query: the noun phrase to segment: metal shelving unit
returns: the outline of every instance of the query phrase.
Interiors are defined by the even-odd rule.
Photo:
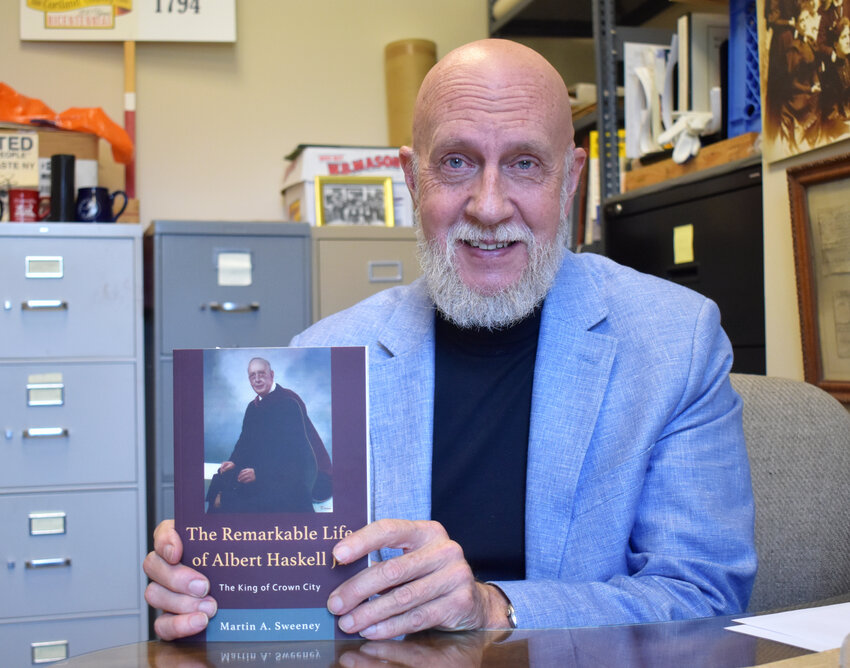
[[[597,97],[597,110],[595,118],[600,140],[599,152],[600,190],[602,203],[619,193],[618,129],[621,123],[621,114],[617,98],[617,69],[620,65],[623,41],[667,42],[673,34],[668,31],[647,29],[638,27],[669,6],[669,0],[605,0],[592,0],[588,2],[577,3],[566,0],[488,0],[490,9],[490,35],[504,38],[537,36],[558,37],[593,37],[595,46]],[[604,231],[603,240],[590,249],[604,254]]]

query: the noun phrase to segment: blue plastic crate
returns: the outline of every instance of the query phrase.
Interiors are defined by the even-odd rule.
[[[761,111],[757,17],[757,0],[730,0],[730,33],[728,54],[728,133],[730,137],[761,130]]]

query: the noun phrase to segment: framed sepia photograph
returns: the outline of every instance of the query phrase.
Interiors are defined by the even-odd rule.
[[[315,180],[316,225],[349,225],[394,226],[394,212],[392,177],[336,176],[317,176]]]
[[[850,137],[850,6],[848,0],[758,0],[760,19],[759,55],[761,74],[763,121],[763,151],[769,163]]]
[[[802,341],[805,380],[823,388],[845,403],[850,402],[850,197],[850,154],[804,165],[787,170],[792,219],[792,227]]]

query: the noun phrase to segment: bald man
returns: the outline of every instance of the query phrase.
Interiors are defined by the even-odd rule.
[[[344,564],[373,552],[381,559],[331,592],[327,604],[342,629],[374,640],[419,630],[573,626],[642,622],[736,613],[746,608],[756,566],[753,538],[753,500],[741,424],[741,403],[728,384],[731,350],[714,303],[683,288],[624,268],[598,256],[569,254],[567,214],[586,155],[574,146],[568,94],[558,73],[537,53],[511,41],[483,40],[449,52],[426,76],[415,104],[413,146],[401,148],[401,161],[416,210],[423,278],[409,286],[390,289],[322,321],[293,339],[293,345],[369,345],[373,522],[337,543],[333,555]],[[205,577],[178,563],[182,547],[170,521],[159,526],[144,569],[152,579],[146,600],[166,611],[155,623],[161,638],[174,638],[200,632],[216,609]]]

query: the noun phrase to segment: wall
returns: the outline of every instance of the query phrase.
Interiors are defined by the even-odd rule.
[[[300,143],[385,145],[387,140],[383,54],[385,43],[414,36],[436,41],[438,57],[462,43],[488,36],[486,0],[371,0],[367,3],[344,0],[312,0],[305,2],[270,0],[237,0],[237,42],[233,44],[138,43],[137,48],[137,195],[141,201],[141,220],[170,219],[280,220],[284,217],[280,188],[285,165],[283,157]],[[25,95],[39,98],[59,112],[71,106],[102,107],[113,120],[123,125],[123,45],[118,43],[23,42],[19,38],[19,0],[0,0],[0,79]],[[117,187],[123,184],[123,168],[113,164],[107,143],[101,142],[101,185]]]
[[[424,36],[437,42],[439,57],[455,46],[488,34],[485,0],[371,0],[365,13],[363,3],[335,0],[284,3],[277,0],[240,0],[237,4],[238,41],[235,45],[146,43],[137,45],[138,133],[138,184],[142,221],[170,218],[281,220],[283,212],[279,191],[284,167],[283,156],[299,143],[386,144],[386,118],[383,72],[383,45],[395,39]],[[4,21],[0,22],[0,80],[61,110],[73,106],[100,106],[119,123],[123,117],[123,46],[109,43],[21,43],[18,36],[19,0],[0,0]],[[848,141],[773,165],[764,165],[764,198],[768,373],[802,379],[802,362],[785,169],[790,166],[850,151]],[[110,160],[108,146],[101,142],[101,183],[114,188],[122,184],[123,171]],[[568,82],[595,79],[576,75],[572,58],[585,63],[588,46],[580,43],[560,67]],[[549,56],[554,47],[549,41],[527,42]]]

